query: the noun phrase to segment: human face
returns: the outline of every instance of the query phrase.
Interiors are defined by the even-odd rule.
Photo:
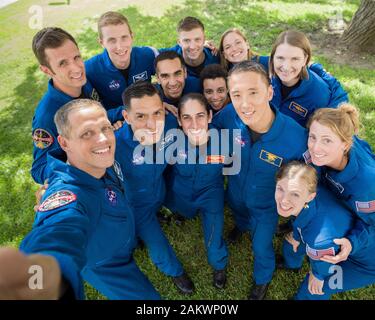
[[[145,96],[141,98],[135,98],[131,99],[130,107],[126,110],[123,113],[124,118],[131,127],[135,137],[142,145],[151,145],[157,143],[160,139],[164,129],[165,119],[165,112],[163,104],[159,96],[155,94],[152,96]]]
[[[114,164],[115,142],[115,137],[113,132],[113,128],[107,117],[105,110],[94,107],[87,108],[74,111],[69,115],[70,129],[69,137],[58,136],[58,140],[62,148],[67,154],[69,163],[95,177],[100,179],[104,174],[106,169]]]
[[[326,166],[330,167],[334,169],[340,169],[345,157],[344,156],[345,152],[349,147],[347,143],[342,141],[338,135],[333,132],[330,128],[321,124],[317,121],[313,121],[309,129],[308,146],[309,151],[313,164],[317,166]]]
[[[158,62],[157,67],[157,78],[158,82],[162,87],[164,93],[166,97],[170,99],[175,100],[179,99],[182,95],[183,90],[185,85],[185,80],[187,76],[186,70],[181,64],[180,60],[177,58],[170,60],[165,60]]]
[[[205,37],[203,30],[200,28],[196,28],[189,31],[180,31],[179,34],[178,44],[181,46],[184,59],[189,62],[193,62],[197,61],[201,62],[202,58],[204,59],[204,55],[203,51],[204,47]]]
[[[228,96],[228,92],[225,79],[223,78],[216,78],[214,79],[205,79],[203,82],[203,93],[211,107],[216,111],[218,111],[223,108],[227,100]]]
[[[45,66],[41,65],[40,68],[43,72],[52,78],[54,87],[67,94],[72,97],[78,97],[81,93],[82,86],[87,82],[86,77],[84,64],[78,48],[71,40],[66,40],[59,48],[49,48],[45,49],[45,52],[49,66]]]
[[[314,199],[317,193],[310,193],[306,184],[301,179],[297,178],[293,178],[289,179],[286,177],[278,181],[276,185],[275,198],[278,214],[283,217],[298,216],[298,215],[307,203]]]
[[[207,142],[208,138],[208,125],[212,119],[212,115],[211,111],[208,115],[206,108],[200,102],[196,100],[191,99],[186,102],[182,108],[180,117],[179,118],[179,123],[182,128],[184,132],[188,137],[189,141],[192,145],[201,145]]]
[[[299,81],[302,69],[306,64],[307,60],[307,56],[302,49],[298,47],[292,46],[286,43],[281,43],[276,49],[273,59],[274,69],[276,74],[280,79],[283,84],[287,86],[292,86]]]
[[[99,41],[103,48],[107,49],[110,58],[115,67],[119,69],[125,69],[129,67],[132,48],[133,39],[132,35],[129,30],[127,24],[119,24],[117,25],[109,25],[102,27],[102,37]]]
[[[272,99],[273,93],[272,87],[267,85],[260,74],[253,72],[241,72],[230,75],[228,82],[230,96],[234,107],[238,115],[243,122],[252,129],[261,133],[255,129],[259,128],[264,128],[268,122],[272,111],[269,105],[269,101]]]
[[[244,61],[248,59],[248,56],[249,46],[247,42],[243,37],[238,34],[234,32],[230,32],[224,37],[223,42],[223,50],[224,58],[230,62],[232,63],[236,63]]]

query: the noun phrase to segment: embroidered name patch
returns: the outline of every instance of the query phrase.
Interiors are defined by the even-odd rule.
[[[357,201],[355,202],[357,211],[359,212],[366,213],[375,213],[375,200],[371,200],[373,201],[363,202]]]
[[[308,112],[309,111],[298,104],[292,101],[289,106],[289,109],[302,117],[304,117],[305,118]]]
[[[49,211],[66,205],[73,202],[77,199],[76,195],[72,192],[68,190],[62,190],[53,194],[43,201],[43,203],[39,206],[38,211],[43,212]]]
[[[282,163],[283,159],[283,158],[280,157],[267,151],[266,150],[262,149],[260,154],[259,157],[260,159],[278,167],[280,167]]]
[[[330,183],[340,192],[338,193],[343,193],[344,191],[344,187],[339,183],[333,180],[334,179],[327,174],[329,173],[326,173],[325,176]]]
[[[333,247],[327,248],[329,249],[324,249],[318,250],[311,248],[306,244],[306,252],[309,257],[314,260],[321,260],[319,259],[326,255],[331,256],[335,256],[335,251]]]
[[[225,156],[223,155],[208,155],[206,158],[206,163],[217,164],[224,163],[225,159]]]
[[[141,73],[133,76],[133,82],[144,81],[148,79],[147,71],[145,71]]]
[[[53,144],[54,140],[53,136],[47,131],[43,129],[40,128],[36,129],[35,128],[32,138],[35,146],[40,149],[44,149],[47,148]]]
[[[307,149],[307,151],[303,153],[303,157],[305,161],[306,164],[308,164],[312,163],[311,155],[309,151]]]

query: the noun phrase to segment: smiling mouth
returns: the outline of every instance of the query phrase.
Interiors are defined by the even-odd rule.
[[[103,148],[95,150],[96,151],[92,151],[94,154],[99,155],[104,155],[109,153],[111,149],[111,146],[109,146],[104,148]]]
[[[75,75],[73,76],[72,74],[71,78],[75,80],[79,80],[83,78],[83,73],[78,74],[80,75]]]

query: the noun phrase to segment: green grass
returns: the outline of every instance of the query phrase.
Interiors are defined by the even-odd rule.
[[[1,79],[0,98],[0,245],[17,246],[32,226],[33,218],[34,193],[37,188],[29,174],[32,159],[31,122],[35,107],[46,89],[47,80],[40,72],[30,49],[32,37],[35,31],[28,28],[28,8],[37,1],[23,0],[0,10],[0,75]],[[340,1],[319,0],[311,1],[261,1],[225,0],[187,1],[182,5],[165,10],[172,1],[133,1],[138,7],[131,6],[121,10],[129,19],[135,35],[135,45],[151,45],[158,48],[174,45],[176,40],[175,25],[182,16],[191,15],[201,18],[205,25],[208,38],[218,41],[222,32],[229,27],[242,27],[249,39],[252,47],[261,54],[268,54],[272,43],[280,31],[292,27],[308,33],[319,33],[327,24],[327,19],[334,14]],[[246,299],[252,282],[251,272],[252,258],[249,237],[245,236],[237,246],[229,246],[228,287],[223,291],[214,290],[211,283],[212,276],[206,258],[201,227],[199,219],[194,219],[179,227],[172,224],[163,227],[178,256],[196,284],[196,293],[190,297],[180,296],[170,280],[155,268],[148,257],[146,250],[136,250],[135,259],[164,298],[169,299]],[[349,93],[350,100],[360,108],[363,125],[361,135],[375,148],[375,78],[373,70],[341,65],[323,56],[313,56],[314,60],[322,63],[326,69],[338,78]],[[76,1],[71,1],[71,6],[48,6],[48,1],[39,1],[45,11],[45,25],[57,25],[67,29],[76,36],[82,52],[86,58],[101,51],[96,41],[96,33],[91,29],[95,24],[94,15],[108,10],[103,6],[99,7],[91,6],[84,10],[72,11]],[[286,299],[294,294],[305,274],[291,275],[284,271],[276,271],[267,297],[271,299]],[[334,299],[375,299],[375,286],[334,296]],[[359,5],[359,0],[342,2],[344,19],[348,22]],[[229,210],[225,211],[225,234],[234,226]],[[94,289],[87,285],[87,298],[92,299],[104,299]],[[275,239],[275,248],[280,249],[280,239]],[[116,9],[120,8],[121,1],[113,1]],[[309,269],[305,262],[304,273]]]

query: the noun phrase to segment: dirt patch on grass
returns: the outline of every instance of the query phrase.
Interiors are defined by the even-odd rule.
[[[346,46],[341,43],[340,38],[340,34],[334,34],[324,30],[320,32],[306,33],[312,45],[314,55],[321,55],[325,57],[333,62],[337,64],[343,65],[347,65],[354,68],[371,69],[375,70],[375,58],[373,55],[366,53],[355,52],[351,50]]]

